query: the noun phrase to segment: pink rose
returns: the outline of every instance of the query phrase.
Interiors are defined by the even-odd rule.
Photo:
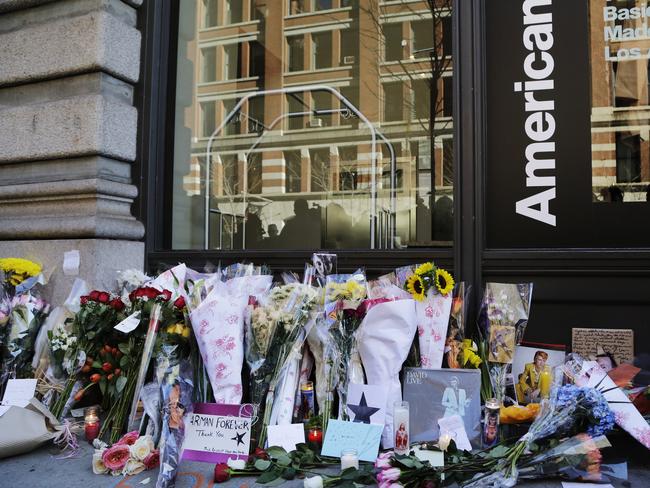
[[[382,471],[377,475],[377,480],[381,483],[390,483],[398,480],[401,474],[400,469],[396,468],[390,468]]]
[[[123,469],[130,457],[130,450],[127,444],[117,444],[107,449],[106,449],[102,455],[102,460],[105,467],[112,471],[120,471]]]
[[[375,462],[375,468],[383,469],[385,468],[389,468],[391,467],[390,460],[393,456],[393,452],[392,451],[388,451],[379,455]]]
[[[114,445],[125,445],[129,446],[134,444],[138,439],[139,435],[138,431],[132,431],[127,433]]]
[[[159,450],[155,449],[157,450],[153,450],[143,461],[143,465],[144,464],[146,469],[152,469],[158,466],[159,464]]]

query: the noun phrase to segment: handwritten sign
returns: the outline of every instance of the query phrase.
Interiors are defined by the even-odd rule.
[[[225,462],[229,459],[247,459],[249,451],[250,437],[253,409],[252,405],[235,405],[198,403],[194,405],[194,412],[185,416],[185,438],[183,446],[183,459],[202,462],[217,463]]]
[[[23,407],[27,406],[32,398],[34,397],[37,385],[37,379],[9,379],[7,384],[3,399],[1,403],[6,406],[14,406]]]
[[[325,456],[337,457],[340,458],[343,450],[354,449],[358,452],[359,460],[373,462],[377,459],[380,440],[384,425],[356,423],[338,420],[329,420],[321,454]]]
[[[283,448],[288,452],[292,451],[296,449],[297,444],[305,443],[305,428],[303,424],[293,424],[268,426],[268,446],[278,446]]]
[[[592,358],[596,356],[598,346],[601,346],[604,351],[612,354],[619,364],[622,362],[632,362],[634,358],[634,334],[632,329],[607,329],[585,328],[572,328],[572,350],[585,358]]]

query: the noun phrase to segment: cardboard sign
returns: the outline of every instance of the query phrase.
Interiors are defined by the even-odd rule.
[[[618,363],[627,362],[632,362],[634,358],[634,333],[632,329],[607,329],[585,328],[572,328],[572,351],[579,354],[585,359],[594,359],[597,354],[599,345],[606,352],[612,354]]]
[[[328,422],[327,429],[321,453],[323,456],[327,456],[340,458],[343,450],[354,449],[357,451],[359,459],[363,461],[374,462],[377,458],[381,436],[383,429],[383,425],[359,423],[348,422],[334,419]]]
[[[235,405],[198,403],[194,405],[194,412],[185,416],[185,424],[186,428],[183,446],[183,459],[188,460],[213,463],[222,463],[230,459],[247,459],[249,453],[250,435],[253,412],[253,406],[248,404]]]

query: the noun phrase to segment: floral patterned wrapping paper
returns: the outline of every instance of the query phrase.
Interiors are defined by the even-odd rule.
[[[441,367],[444,355],[448,324],[451,311],[452,299],[452,294],[450,293],[444,296],[434,292],[431,288],[427,294],[426,298],[420,302],[416,301],[415,305],[416,309],[418,334],[420,351],[420,360],[422,368],[437,369]]]
[[[198,307],[190,313],[190,318],[198,344],[213,390],[216,403],[235,404],[241,403],[242,393],[242,368],[244,357],[244,317],[250,296],[259,297],[267,293],[271,286],[272,277],[264,274],[234,278],[224,283],[218,283]]]

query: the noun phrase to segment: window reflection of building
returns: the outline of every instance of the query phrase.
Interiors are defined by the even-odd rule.
[[[225,1],[196,1],[195,24],[200,27],[187,45],[187,58],[199,65],[193,88],[197,117],[193,123],[193,109],[190,105],[179,120],[189,128],[199,126],[199,131],[192,130],[190,166],[196,175],[197,161],[205,152],[208,137],[234,107],[242,94],[299,85],[324,84],[336,89],[376,125],[390,140],[396,153],[397,229],[402,245],[428,246],[448,239],[433,235],[434,202],[451,195],[453,182],[451,68],[451,14],[448,0],[435,3],[442,5],[433,16],[427,1],[410,1],[286,0],[284,12],[265,0]],[[371,163],[369,134],[350,113],[340,112],[341,102],[327,92],[307,91],[290,95],[250,99],[222,131],[214,147],[229,161],[237,160],[221,177],[237,181],[237,185],[211,185],[213,205],[225,214],[236,214],[238,219],[247,219],[250,198],[264,197],[255,214],[260,220],[264,240],[270,224],[279,232],[273,246],[293,245],[282,236],[287,219],[294,215],[294,202],[299,194],[304,197],[311,215],[319,214],[321,236],[316,247],[369,246]],[[391,179],[389,154],[385,147],[376,146],[384,155],[377,160],[378,210],[387,233]],[[194,179],[183,180],[184,197],[201,194],[201,184]],[[431,162],[428,123],[434,105],[434,169]],[[440,73],[433,74],[430,59],[434,50],[437,58],[447,61]],[[348,217],[353,236],[346,240],[337,234],[336,225],[347,228]],[[267,130],[251,154],[246,153],[261,134],[265,126]],[[188,238],[187,248],[197,245],[195,236]],[[180,161],[177,150],[176,166],[189,164]],[[174,206],[181,197],[177,191]]]
[[[650,103],[648,99],[649,68],[647,56],[637,59],[620,60],[630,48],[640,48],[643,54],[650,50],[650,39],[643,37],[606,39],[606,28],[636,29],[643,26],[644,19],[605,21],[602,8],[612,5],[619,8],[642,7],[647,2],[635,1],[608,3],[604,0],[590,0],[592,89],[592,181],[594,200],[610,202],[623,201],[645,201],[647,188],[650,178]]]

